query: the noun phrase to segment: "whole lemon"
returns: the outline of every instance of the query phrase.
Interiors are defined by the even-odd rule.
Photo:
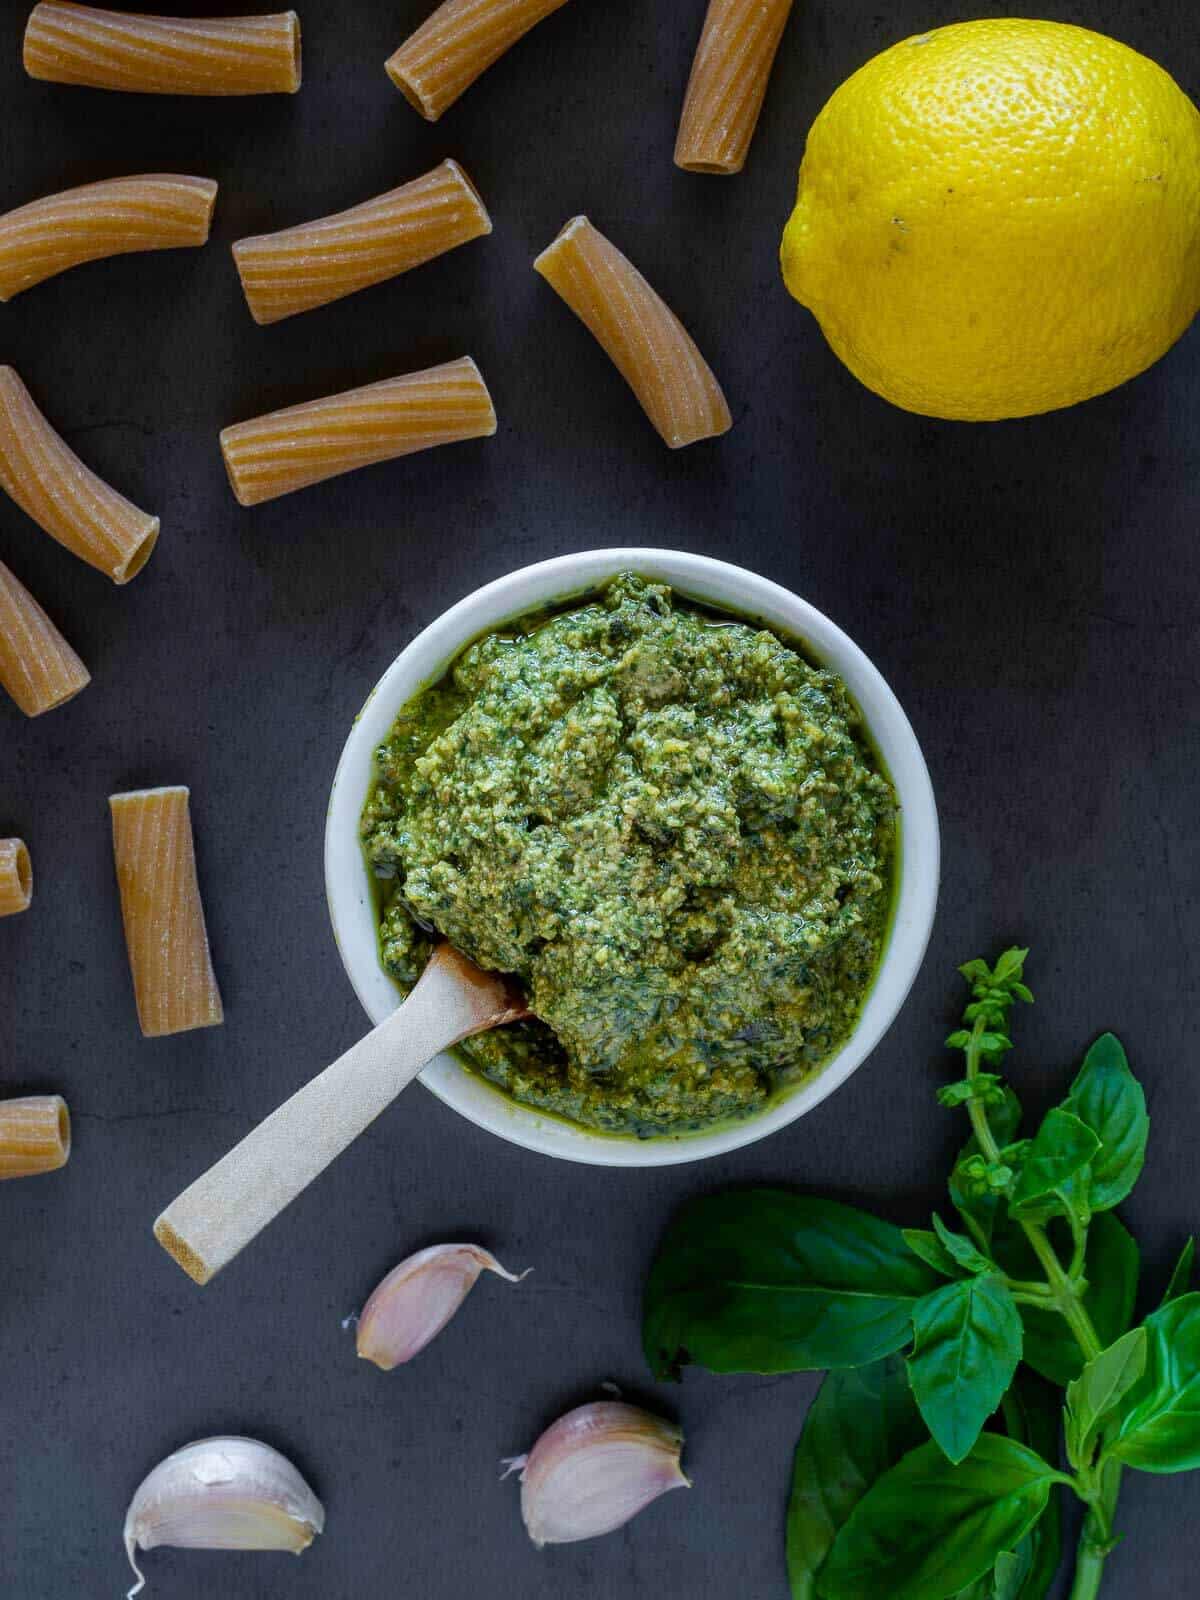
[[[782,268],[789,291],[815,314],[833,350],[865,385],[904,409],[944,418],[983,420],[1028,415],[1064,407],[1113,388],[1151,365],[1179,338],[1200,306],[1200,112],[1163,69],[1118,41],[1072,25],[1014,19],[967,22],[909,38],[868,62],[833,94],[811,130],[800,173],[799,200],[783,237]]]

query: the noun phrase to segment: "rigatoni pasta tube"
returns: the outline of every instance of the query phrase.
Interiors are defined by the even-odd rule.
[[[64,1167],[69,1158],[71,1146],[71,1127],[67,1105],[60,1096],[37,1096],[0,1101],[0,1181],[49,1173]]]
[[[28,288],[80,264],[120,254],[205,245],[218,186],[210,179],[170,174],[148,174],[85,185],[40,199],[0,216],[0,302],[7,301]]]
[[[675,163],[683,169],[699,173],[734,174],[742,169],[759,119],[768,81],[793,0],[711,0],[689,79],[675,148]]]
[[[44,417],[13,368],[0,365],[0,486],[44,531],[85,562],[107,575],[118,585],[128,582],[146,565],[158,539],[160,519],[140,510],[86,467]]]
[[[630,385],[657,431],[672,449],[727,432],[733,423],[721,388],[684,326],[627,258],[582,215],[567,224],[552,245],[535,260],[534,266],[590,330]]]
[[[539,22],[565,4],[567,0],[446,0],[394,53],[385,64],[388,76],[413,107],[427,120],[435,121],[478,77]]]
[[[28,849],[20,838],[0,839],[0,918],[23,912],[28,909],[32,898],[32,868]]]
[[[124,928],[140,1026],[144,1037],[155,1037],[222,1023],[223,1007],[212,965],[196,870],[188,791],[184,786],[120,793],[110,797],[114,855]]]
[[[34,717],[65,703],[87,685],[91,675],[37,602],[2,562],[0,562],[0,683],[27,716]]]
[[[295,12],[228,18],[179,18],[99,9],[62,0],[42,0],[31,13],[24,38],[24,67],[30,77],[47,81],[135,93],[223,96],[297,92],[301,82],[300,24]]]
[[[253,505],[362,467],[445,444],[493,435],[497,424],[491,397],[473,359],[462,359],[286,409],[226,428],[219,437],[232,488],[241,505]]]
[[[250,311],[258,324],[269,324],[333,301],[407,271],[469,241],[491,232],[491,221],[479,195],[457,163],[449,159],[424,176],[344,212],[272,234],[242,239],[232,249]]]

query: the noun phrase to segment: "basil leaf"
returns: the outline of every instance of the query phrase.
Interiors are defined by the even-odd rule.
[[[1066,1438],[1067,1452],[1072,1465],[1079,1469],[1090,1465],[1099,1430],[1143,1373],[1147,1363],[1147,1333],[1143,1326],[1124,1335],[1089,1363],[1067,1389]]]
[[[1088,1288],[1083,1301],[1104,1346],[1110,1345],[1130,1328],[1139,1274],[1139,1248],[1113,1212],[1103,1212],[1096,1217],[1089,1232],[1085,1268]],[[1074,1338],[1059,1313],[1023,1304],[1019,1307],[1025,1330],[1023,1360],[1037,1372],[1063,1389],[1081,1373],[1085,1362]],[[1012,1278],[1035,1279],[1042,1275],[1040,1265],[1020,1230],[1007,1223],[996,1234],[995,1251],[998,1262]]]
[[[1026,1210],[1031,1213],[1051,1196],[1061,1192],[1064,1185],[1092,1160],[1101,1147],[1096,1134],[1076,1116],[1057,1107],[1048,1113],[1026,1153],[1015,1183],[1010,1204],[1014,1214]]]
[[[993,1273],[943,1286],[917,1304],[913,1311],[915,1350],[908,1362],[909,1380],[929,1432],[952,1462],[961,1462],[972,1449],[988,1417],[996,1410],[1014,1375],[1022,1351],[1022,1326],[1018,1309],[1002,1277]]]
[[[903,1361],[896,1356],[870,1366],[828,1374],[808,1412],[795,1454],[787,1522],[787,1562],[793,1600],[816,1600],[816,1578],[837,1533],[863,1495],[882,1474],[925,1439],[925,1430],[909,1387]]]
[[[1037,1453],[1003,1436],[985,1432],[960,1466],[951,1465],[933,1441],[909,1453],[867,1492],[837,1536],[818,1580],[818,1595],[827,1600],[944,1600],[988,1573],[1003,1552],[1014,1550],[1044,1512],[1052,1485],[1060,1476]]]
[[[706,1195],[686,1205],[669,1226],[649,1275],[644,1301],[643,1344],[650,1366],[659,1379],[672,1374],[683,1359],[717,1372],[780,1372],[866,1365],[900,1349],[910,1340],[912,1305],[939,1285],[934,1272],[910,1252],[898,1227],[836,1202],[771,1189],[754,1189]]]
[[[1145,1327],[1148,1338],[1146,1372],[1126,1397],[1121,1423],[1108,1453],[1137,1469],[1158,1475],[1200,1469],[1200,1293],[1189,1293],[1173,1300],[1146,1319]]]
[[[934,1213],[932,1218],[936,1235],[947,1254],[961,1267],[974,1274],[988,1273],[994,1270],[994,1263],[977,1249],[966,1236],[949,1230],[942,1221],[938,1214]]]
[[[960,1214],[974,1221],[986,1239],[990,1241],[994,1224],[1000,1211],[1001,1197],[995,1193],[973,1194],[962,1178],[961,1171],[966,1162],[980,1153],[977,1141],[973,1135],[963,1148],[949,1179],[949,1191],[953,1203]],[[1021,1121],[1021,1107],[1015,1092],[1005,1084],[1003,1103],[989,1108],[989,1122],[998,1144],[1005,1147],[1014,1140]]]
[[[919,1229],[903,1229],[903,1237],[910,1250],[943,1276],[956,1279],[961,1275],[958,1265],[935,1233]]]
[[[1001,987],[1022,976],[1025,961],[1030,953],[1028,948],[1011,947],[1000,955],[992,971],[991,980],[994,985]]]
[[[1149,1128],[1144,1091],[1129,1068],[1123,1047],[1115,1036],[1106,1032],[1091,1046],[1065,1103],[1065,1110],[1084,1122],[1100,1140],[1101,1148],[1091,1161],[1090,1203],[1093,1211],[1109,1210],[1126,1198],[1136,1183],[1144,1164]]]
[[[1162,1305],[1168,1304],[1173,1300],[1188,1292],[1193,1274],[1196,1250],[1195,1237],[1189,1237],[1178,1260],[1163,1298]]]

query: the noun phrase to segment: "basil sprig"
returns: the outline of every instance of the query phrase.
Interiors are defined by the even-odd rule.
[[[1200,1469],[1200,1294],[1189,1290],[1196,1247],[1189,1239],[1158,1310],[1132,1327],[1139,1270],[1138,1247],[1112,1211],[1130,1193],[1144,1165],[1149,1128],[1145,1098],[1117,1038],[1106,1032],[1091,1046],[1065,1100],[1022,1138],[1020,1101],[998,1071],[1009,1051],[1012,1008],[1034,999],[1023,979],[1027,951],[1011,948],[991,966],[976,960],[960,969],[972,991],[960,1026],[946,1042],[965,1057],[965,1074],[938,1095],[942,1105],[966,1111],[972,1131],[950,1174],[950,1196],[961,1224],[903,1229],[841,1203],[779,1189],[748,1189],[705,1196],[685,1206],[667,1230],[647,1282],[643,1331],[647,1359],[660,1378],[691,1362],[719,1372],[828,1371],[796,1447],[786,1554],[794,1600],[1046,1600],[1061,1560],[1060,1484],[1085,1505],[1072,1600],[1095,1600],[1111,1549],[1123,1470],[1169,1473]]]

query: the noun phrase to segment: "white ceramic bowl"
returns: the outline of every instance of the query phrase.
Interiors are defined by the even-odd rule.
[[[470,1072],[449,1054],[438,1055],[421,1075],[427,1087],[471,1121],[515,1143],[556,1157],[598,1165],[647,1167],[674,1164],[721,1154],[757,1140],[798,1119],[839,1087],[871,1052],[896,1016],[921,964],[933,922],[939,875],[939,835],[932,786],[916,737],[898,701],[864,653],[826,617],[789,591],[748,571],[707,557],[666,550],[627,548],[565,556],[521,569],[480,589],[449,609],[408,644],[377,684],[349,734],[335,777],[328,812],[325,849],[326,889],[335,938],[350,980],[373,1023],[381,1022],[398,1004],[398,991],[379,963],[372,886],[358,840],[358,819],[372,780],[373,754],[405,702],[444,671],[463,648],[480,635],[535,609],[593,590],[624,570],[668,583],[682,595],[760,620],[805,643],[814,657],[840,674],[853,694],[889,770],[901,804],[898,898],[882,962],[853,1035],[820,1072],[745,1122],[679,1138],[638,1139],[593,1133],[520,1105]]]

